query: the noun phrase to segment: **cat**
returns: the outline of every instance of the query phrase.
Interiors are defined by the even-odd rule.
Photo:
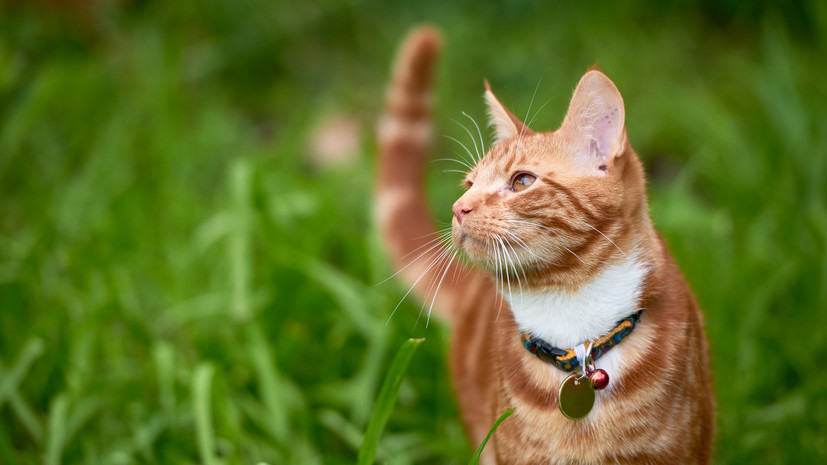
[[[402,45],[391,75],[385,113],[379,122],[376,215],[389,253],[401,276],[451,327],[450,369],[462,417],[470,440],[479,445],[496,418],[509,408],[515,412],[497,428],[483,454],[483,464],[708,464],[714,433],[714,403],[703,318],[694,297],[649,216],[643,167],[626,136],[624,101],[614,83],[599,69],[588,70],[578,83],[562,125],[555,131],[536,133],[501,104],[486,81],[484,97],[497,140],[485,154],[472,162],[462,184],[467,190],[454,204],[449,249],[442,247],[426,200],[424,179],[431,135],[431,90],[433,69],[442,44],[438,31],[425,27],[414,30]],[[592,403],[580,409],[562,383],[571,381]],[[459,250],[470,266],[456,257]]]

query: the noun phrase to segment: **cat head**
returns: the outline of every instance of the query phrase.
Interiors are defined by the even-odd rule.
[[[535,132],[513,115],[495,96],[486,82],[485,96],[497,141],[475,167],[469,171],[462,183],[467,190],[454,204],[452,241],[473,261],[502,273],[524,277],[528,283],[575,270],[586,273],[624,252],[623,246],[632,247],[630,237],[635,221],[649,221],[646,212],[645,181],[640,163],[627,140],[623,99],[613,82],[602,71],[590,70],[582,77],[575,90],[563,124],[555,131]]]

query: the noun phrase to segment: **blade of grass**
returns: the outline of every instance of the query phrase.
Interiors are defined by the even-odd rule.
[[[63,434],[63,441],[68,444],[71,444],[73,438],[84,426],[92,417],[104,408],[104,401],[98,398],[92,397],[82,397],[72,401],[72,409],[67,413],[65,425],[65,431]]]
[[[43,434],[41,425],[36,415],[32,409],[23,399],[18,391],[21,384],[31,366],[43,353],[44,347],[43,341],[37,337],[29,341],[24,347],[15,366],[9,372],[4,372],[2,364],[0,364],[0,397],[0,408],[7,400],[19,420],[37,442],[41,440]]]
[[[32,408],[27,404],[18,391],[12,391],[8,397],[9,404],[12,410],[22,424],[35,440],[38,444],[42,440],[43,434],[43,428],[37,416]],[[0,363],[0,379],[4,379],[8,376],[2,363]]]
[[[215,448],[215,440],[212,421],[212,415],[210,403],[211,384],[214,371],[213,366],[205,362],[197,366],[194,373],[192,389],[194,414],[197,433],[197,439],[199,451],[203,464],[208,465],[217,465],[214,454]]]
[[[32,338],[25,346],[22,351],[18,361],[5,375],[0,385],[0,406],[2,406],[5,402],[13,393],[17,392],[19,386],[22,382],[30,367],[34,362],[42,353],[44,349],[44,345],[42,340],[38,338]]]
[[[171,343],[164,341],[158,341],[152,349],[152,355],[157,368],[159,395],[161,407],[167,417],[167,421],[171,424],[175,424],[175,408],[176,404],[175,389],[175,350]]]
[[[266,417],[270,426],[267,430],[274,434],[274,439],[283,443],[287,442],[289,434],[289,425],[288,410],[285,404],[287,400],[281,389],[282,384],[275,363],[260,327],[256,325],[250,325],[247,332],[249,355],[256,372],[261,399],[267,411]]]
[[[495,422],[492,426],[489,432],[480,445],[472,458],[469,463],[469,465],[477,465],[479,462],[481,454],[485,446],[492,435],[499,425],[514,412],[514,409],[509,409],[504,412]]]
[[[35,412],[22,398],[18,393],[15,393],[10,396],[9,402],[12,409],[21,423],[31,435],[38,444],[41,441],[43,436],[43,428]]]
[[[332,409],[325,409],[319,412],[318,417],[319,424],[325,427],[338,436],[340,439],[354,450],[358,450],[363,439],[361,429],[359,428],[337,411]]]
[[[250,206],[252,167],[244,159],[236,161],[231,170],[231,182],[235,204],[236,226],[230,238],[229,244],[231,281],[232,285],[232,314],[236,321],[247,321],[251,313],[249,296],[252,265],[250,251],[250,230],[251,212]]]
[[[60,393],[52,401],[49,414],[48,431],[48,436],[45,461],[46,465],[59,465],[61,462],[61,458],[66,438],[68,406],[68,399],[65,393]]]
[[[358,465],[369,465],[373,463],[376,453],[379,437],[391,414],[404,375],[416,350],[425,339],[408,339],[403,345],[397,354],[383,383],[371,418],[358,454]]]

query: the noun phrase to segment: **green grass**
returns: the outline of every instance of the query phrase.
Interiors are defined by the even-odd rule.
[[[408,339],[399,351],[390,367],[377,397],[376,403],[358,453],[358,465],[369,465],[373,463],[377,454],[377,449],[380,437],[393,411],[400,387],[415,352],[424,339]]]
[[[482,453],[484,449],[491,437],[502,422],[506,420],[510,415],[514,413],[514,409],[509,409],[499,416],[490,429],[488,433],[478,447],[468,465],[477,465],[479,462]]]
[[[376,286],[392,273],[370,217],[374,151],[372,132],[394,48],[406,29],[427,20],[444,30],[447,45],[439,69],[437,132],[465,141],[468,135],[450,119],[462,119],[461,110],[482,120],[482,77],[487,77],[503,101],[523,116],[538,80],[536,129],[556,127],[580,73],[598,60],[626,98],[628,135],[650,173],[651,214],[704,307],[711,344],[719,412],[716,463],[807,463],[827,460],[827,375],[820,369],[827,352],[827,123],[825,73],[827,10],[822,2],[802,2],[776,9],[770,2],[704,2],[691,9],[687,4],[512,2],[495,5],[476,2],[324,1],[309,3],[243,0],[234,2],[124,2],[90,9],[13,2],[0,5],[0,464],[81,463],[354,464],[393,353],[409,338],[426,337],[400,384],[396,404],[377,446],[384,464],[468,463],[476,446],[464,438],[445,363],[446,327],[417,319],[421,303],[408,298],[389,322],[387,318],[406,290],[393,281]],[[308,140],[319,123],[337,114],[359,122],[363,141],[352,163],[328,168],[309,161]],[[438,220],[448,221],[458,178],[434,162],[428,188]],[[433,158],[452,156],[453,142],[438,137]]]

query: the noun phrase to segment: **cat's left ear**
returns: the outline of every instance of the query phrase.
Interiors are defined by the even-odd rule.
[[[582,161],[588,166],[593,167],[601,172],[606,173],[610,167],[614,158],[622,154],[626,142],[625,111],[623,100],[616,86],[605,74],[598,70],[590,70],[581,79],[574,93],[561,130],[567,133],[573,142],[573,155]]]
[[[518,136],[524,136],[533,134],[533,131],[508,110],[497,98],[492,91],[490,86],[487,80],[484,81],[486,91],[484,95],[489,111],[489,124],[494,127],[496,136],[495,143]]]

